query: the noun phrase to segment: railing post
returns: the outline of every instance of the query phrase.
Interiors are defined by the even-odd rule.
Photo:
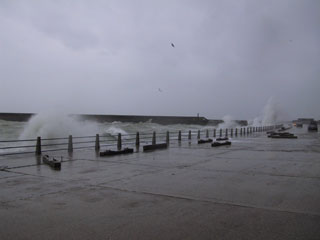
[[[166,134],[166,142],[168,146],[170,142],[170,140],[169,131],[167,131]]]
[[[179,130],[178,135],[178,140],[180,143],[181,139],[181,130]]]
[[[140,145],[140,141],[139,132],[137,132],[136,135],[136,146],[139,146]]]
[[[200,130],[198,130],[198,134],[197,139],[200,139]]]
[[[214,139],[216,136],[216,129],[214,129],[213,134]]]
[[[219,137],[222,137],[222,129],[220,129]]]
[[[228,137],[228,128],[226,128],[225,133],[225,137]]]
[[[41,155],[41,137],[37,137],[36,147],[35,154],[37,155]]]
[[[242,128],[240,128],[240,137],[242,134]]]
[[[206,138],[209,138],[209,130],[207,128],[206,133]]]
[[[191,130],[189,130],[188,139],[191,140]]]
[[[152,140],[152,145],[155,145],[156,143],[156,133],[154,130]]]
[[[68,144],[68,153],[72,153],[73,151],[73,146],[72,135],[69,135]]]
[[[247,136],[249,133],[249,127],[247,127]]]
[[[235,129],[235,134],[236,138],[238,134],[238,129],[236,127]]]
[[[233,137],[233,128],[231,128],[231,137]]]
[[[118,137],[117,146],[118,150],[121,150],[122,146],[122,144],[121,133],[118,133]]]
[[[95,150],[98,151],[100,150],[100,143],[99,134],[96,134],[95,145]]]

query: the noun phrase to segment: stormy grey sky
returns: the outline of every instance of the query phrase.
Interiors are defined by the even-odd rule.
[[[130,114],[161,115],[194,115],[198,113],[209,118],[220,118],[228,114],[238,119],[248,119],[259,115],[268,100],[272,95],[290,118],[303,117],[314,117],[320,120],[320,26],[320,0],[183,0],[158,1],[142,0],[79,0],[75,1],[61,0],[24,1],[0,0],[0,112],[38,112],[57,109],[72,113]],[[171,47],[171,42],[175,44],[175,48]]]

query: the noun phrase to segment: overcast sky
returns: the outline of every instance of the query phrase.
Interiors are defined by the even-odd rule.
[[[0,112],[40,112],[57,109],[72,113],[129,114],[150,115],[185,115],[192,116],[198,113],[209,118],[221,118],[226,115],[230,115],[237,119],[248,119],[259,115],[271,95],[291,118],[302,117],[314,117],[320,120],[320,0],[314,0],[182,0],[91,0],[40,0],[0,0]]]

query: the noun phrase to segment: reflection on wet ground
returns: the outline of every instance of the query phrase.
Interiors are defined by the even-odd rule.
[[[8,166],[0,172],[0,210],[1,220],[0,229],[1,239],[44,239],[51,238],[90,239],[261,239],[319,239],[320,205],[320,136],[318,132],[310,133],[304,128],[293,128],[289,130],[299,137],[296,139],[269,139],[264,132],[231,139],[233,145],[216,148],[211,148],[210,143],[198,145],[195,139],[191,142],[171,143],[168,149],[145,153],[141,150],[129,155],[106,157],[101,157],[92,150],[78,150],[69,155],[65,151],[50,153],[58,158],[63,157],[61,171],[55,171],[32,155],[2,157],[0,166]]]

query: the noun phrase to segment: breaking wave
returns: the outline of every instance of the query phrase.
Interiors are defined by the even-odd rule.
[[[277,103],[274,97],[270,97],[267,102],[262,111],[261,115],[253,119],[248,121],[250,126],[260,126],[273,125],[279,123],[279,122],[284,121],[285,115],[284,111],[281,108],[279,104],[280,103]]]
[[[82,121],[74,117],[72,117],[66,114],[56,113],[41,113],[32,117],[26,125],[24,129],[19,138],[22,139],[34,138],[38,136],[45,138],[67,137],[68,135],[81,136],[93,135],[100,132],[99,126],[97,123],[93,122],[86,121]]]

